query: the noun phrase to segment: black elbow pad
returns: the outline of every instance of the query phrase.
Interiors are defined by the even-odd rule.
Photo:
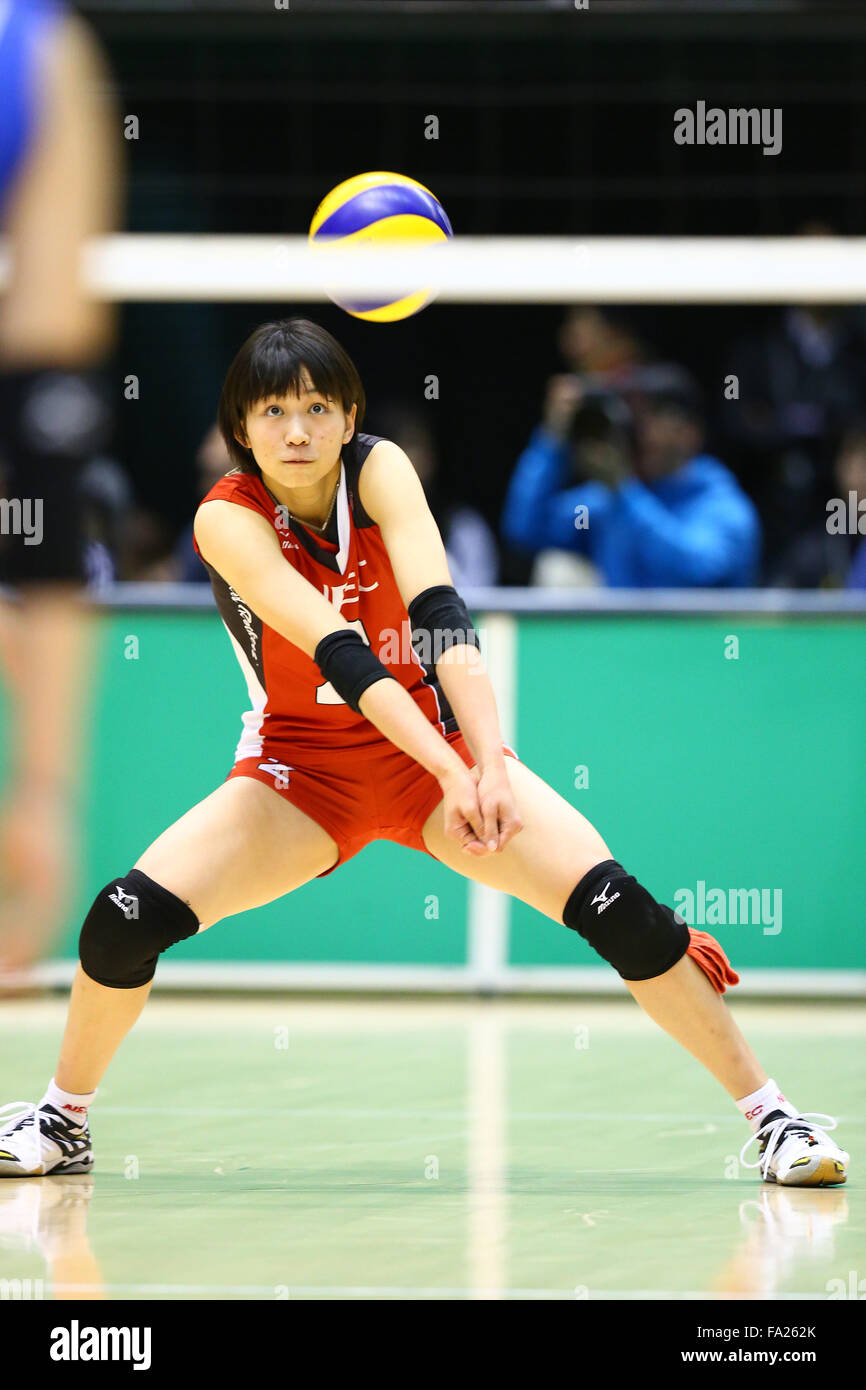
[[[385,676],[395,679],[363,639],[359,633],[353,630],[339,630],[327,634],[318,644],[315,650],[314,658],[326,680],[330,682],[339,695],[353,710],[360,713],[358,701],[368,687]]]
[[[446,650],[458,643],[480,647],[478,636],[465,603],[453,585],[438,585],[428,587],[413,599],[408,607],[413,646],[424,666],[435,665]]]

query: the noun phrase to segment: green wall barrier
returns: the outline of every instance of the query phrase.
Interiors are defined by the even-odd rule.
[[[705,907],[706,929],[721,939],[736,966],[784,969],[795,967],[862,968],[866,965],[866,829],[866,625],[857,620],[816,621],[740,616],[654,618],[520,618],[517,751],[525,762],[594,823],[615,857],[662,901],[678,907],[677,890],[690,889],[698,906],[701,881],[706,899],[712,889],[724,889],[725,911],[716,925]],[[516,964],[596,964],[597,958],[580,938],[515,902],[511,919],[511,961]],[[760,912],[750,911],[746,922],[730,923],[731,889],[765,889]]]
[[[106,615],[101,621],[100,645],[88,739],[87,775],[83,792],[83,852],[80,884],[55,956],[75,959],[81,922],[97,892],[113,874],[125,874],[146,847],[167,827],[221,784],[230,769],[249,696],[220,620],[210,611],[192,613],[127,611]],[[462,965],[466,959],[466,883],[429,857],[389,842],[376,842],[336,871],[271,904],[221,921],[205,932],[172,948],[171,961],[396,962],[411,965]]]
[[[683,907],[677,891],[712,894],[704,925],[723,941],[737,967],[862,969],[866,963],[866,837],[864,833],[866,621],[745,616],[643,617],[569,616],[518,617],[517,725],[513,743],[521,758],[597,825],[615,856],[662,900]],[[159,833],[222,782],[231,764],[247,692],[221,625],[213,612],[124,610],[103,615],[88,740],[81,879],[57,955],[74,959],[80,923],[98,887],[127,868]],[[228,919],[172,951],[172,960],[360,963],[460,967],[467,959],[468,883],[424,855],[380,841],[336,872],[271,905]],[[598,965],[598,959],[576,934],[513,901],[508,958],[513,965]],[[763,890],[748,900],[748,921],[728,921],[738,890]],[[713,902],[724,896],[726,917],[712,921]]]

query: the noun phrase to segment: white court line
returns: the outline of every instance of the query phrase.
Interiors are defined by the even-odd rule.
[[[497,990],[508,972],[508,956],[512,898],[508,895],[470,878],[468,882],[467,968],[479,989]],[[517,625],[513,615],[499,613],[481,613],[479,626],[487,635],[483,657],[489,678],[497,694],[497,704],[502,740],[513,752],[516,730]]]
[[[447,1299],[520,1299],[569,1301],[628,1300],[689,1300],[726,1301],[747,1299],[751,1301],[826,1301],[827,1295],[820,1293],[799,1293],[745,1294],[703,1290],[668,1290],[648,1289],[626,1290],[589,1290],[588,1299],[576,1299],[574,1289],[514,1288],[468,1288],[397,1286],[294,1286],[290,1285],[148,1284],[125,1283],[101,1284],[56,1283],[47,1285],[52,1293],[66,1296],[96,1292],[151,1297],[163,1295],[181,1297],[224,1295],[230,1297],[245,1296],[278,1302],[286,1300],[277,1297],[276,1289],[286,1290],[289,1298],[392,1298]]]
[[[201,1116],[229,1118],[266,1116],[280,1116],[295,1118],[321,1118],[358,1119],[381,1118],[420,1119],[435,1121],[479,1118],[479,1112],[468,1109],[441,1111],[410,1110],[383,1108],[350,1108],[334,1107],[300,1108],[288,1106],[234,1108],[230,1107],[148,1106],[115,1106],[94,1104],[94,1115],[156,1115]],[[536,1112],[508,1111],[508,1120],[557,1120],[647,1122],[688,1121],[695,1123],[730,1123],[742,1127],[742,1118],[736,1114],[697,1114],[693,1112],[642,1113],[623,1110],[600,1112],[569,1111]],[[866,1122],[866,1116],[836,1116],[840,1124],[858,1124]]]
[[[467,1061],[468,1132],[467,1165],[471,1197],[468,1214],[468,1272],[474,1288],[483,1291],[473,1297],[496,1299],[507,1282],[506,1263],[508,1223],[507,1216],[508,1187],[506,1149],[506,1122],[507,1062],[501,1020],[482,1013],[470,1028]]]

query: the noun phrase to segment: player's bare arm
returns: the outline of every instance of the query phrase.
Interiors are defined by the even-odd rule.
[[[0,311],[0,350],[6,361],[79,365],[97,359],[112,345],[115,322],[112,306],[90,298],[80,274],[81,249],[90,238],[108,233],[117,224],[120,182],[120,155],[107,69],[100,49],[87,26],[73,14],[62,21],[43,54],[46,109],[38,143],[10,198],[6,227],[16,272]]]
[[[313,659],[321,639],[331,633],[354,631],[335,607],[300,574],[286,563],[272,526],[259,514],[225,500],[211,500],[200,505],[194,522],[195,536],[203,555],[262,620]],[[480,839],[482,829],[474,778],[458,755],[429,723],[403,687],[396,680],[380,679],[365,690],[359,703],[361,711],[388,739],[436,777],[443,789],[454,835],[473,853],[485,852]],[[467,825],[473,833],[468,845],[464,843]]]
[[[210,500],[199,505],[194,522],[195,537],[203,554],[259,617],[312,658],[321,638],[333,631],[350,630],[350,626],[332,604],[301,575],[285,562],[273,529],[263,517],[234,503],[222,500]]]
[[[379,526],[403,602],[408,609],[414,599],[432,585],[453,585],[442,539],[417,474],[408,456],[393,441],[381,440],[370,453],[360,476],[359,489],[364,508]],[[500,849],[522,828],[507,773],[494,693],[478,648],[465,643],[455,643],[437,656],[436,672],[478,768],[478,803],[484,819],[483,843],[495,852]]]

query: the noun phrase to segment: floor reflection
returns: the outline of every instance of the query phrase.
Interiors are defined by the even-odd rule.
[[[0,1249],[23,1255],[39,1255],[45,1260],[45,1278],[13,1275],[10,1261],[4,1260],[5,1279],[1,1280],[4,1298],[18,1299],[45,1298],[51,1299],[100,1300],[106,1298],[101,1271],[90,1245],[87,1233],[88,1212],[95,1186],[94,1177],[85,1175],[50,1175],[40,1178],[4,1179],[0,1186]]]
[[[771,1296],[804,1266],[820,1262],[825,1265],[834,1257],[836,1228],[847,1222],[849,1209],[846,1192],[841,1188],[795,1188],[766,1184],[755,1198],[740,1203],[741,1244],[713,1286],[718,1292],[756,1297]]]

